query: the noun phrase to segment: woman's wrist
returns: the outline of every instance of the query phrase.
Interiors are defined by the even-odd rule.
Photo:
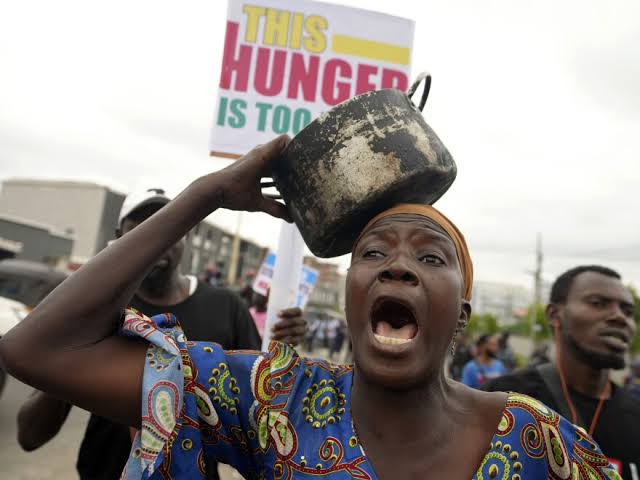
[[[203,210],[202,214],[205,217],[214,211],[225,206],[225,200],[227,195],[224,186],[226,180],[220,171],[200,177],[192,182],[183,193],[193,197],[196,203],[202,206]]]

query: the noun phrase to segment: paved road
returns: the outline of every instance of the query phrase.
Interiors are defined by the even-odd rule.
[[[50,442],[38,450],[28,453],[23,451],[19,446],[16,440],[16,418],[18,410],[24,399],[28,397],[32,389],[12,378],[8,378],[4,392],[0,397],[0,479],[23,480],[72,480],[78,478],[75,468],[76,455],[88,418],[88,412],[75,407],[71,411],[67,420],[59,434]],[[225,468],[222,474],[222,480],[233,480],[241,477]]]
[[[78,408],[73,408],[59,435],[46,445],[31,453],[24,452],[19,446],[16,439],[17,428],[16,423],[17,412],[24,399],[28,397],[32,389],[10,377],[0,400],[0,478],[16,480],[39,480],[76,479],[75,464],[77,450],[88,418],[88,413]]]

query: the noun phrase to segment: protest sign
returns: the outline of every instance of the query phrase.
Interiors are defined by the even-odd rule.
[[[269,293],[266,322],[262,343],[263,351],[267,350],[271,335],[271,328],[279,321],[279,311],[295,306],[298,295],[301,277],[301,267],[303,262],[304,242],[296,226],[282,221],[277,251]]]
[[[292,306],[297,306],[304,309],[308,301],[310,295],[317,281],[318,275],[317,271],[303,264],[295,302]],[[261,267],[256,276],[252,287],[254,291],[262,295],[266,296],[269,291],[276,261],[276,254],[270,251],[266,256]]]
[[[351,97],[371,90],[394,88],[406,91],[409,81],[414,21],[365,10],[325,3],[301,0],[229,0],[222,67],[210,145],[211,155],[236,158],[256,144],[265,143],[278,134],[295,135],[322,112]]]

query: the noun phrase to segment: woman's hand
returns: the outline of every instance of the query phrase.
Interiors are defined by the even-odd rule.
[[[256,147],[248,153],[226,168],[203,178],[204,182],[211,181],[218,187],[216,202],[216,207],[234,210],[255,211],[261,211],[273,216],[290,222],[291,219],[286,207],[281,203],[262,194],[261,178],[270,177],[274,163],[291,140],[288,136],[282,135],[267,143]]]

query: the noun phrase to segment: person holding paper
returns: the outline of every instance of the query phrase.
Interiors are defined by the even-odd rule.
[[[289,345],[273,341],[265,353],[226,351],[214,344],[189,341],[170,314],[149,319],[135,311],[122,312],[140,280],[163,252],[202,219],[218,208],[265,212],[280,218],[289,218],[285,206],[261,194],[260,183],[288,142],[284,136],[257,148],[226,169],[198,179],[166,207],[104,251],[67,280],[0,341],[0,357],[12,375],[44,391],[119,422],[141,428],[143,434],[136,437],[123,478],[202,478],[208,456],[234,465],[247,478],[407,479],[411,478],[608,479],[619,478],[589,436],[539,402],[525,395],[476,391],[444,377],[444,363],[452,341],[469,319],[473,267],[463,236],[451,222],[433,207],[410,204],[389,209],[370,221],[355,242],[346,287],[346,315],[353,347],[354,367],[342,366],[300,358]]]

